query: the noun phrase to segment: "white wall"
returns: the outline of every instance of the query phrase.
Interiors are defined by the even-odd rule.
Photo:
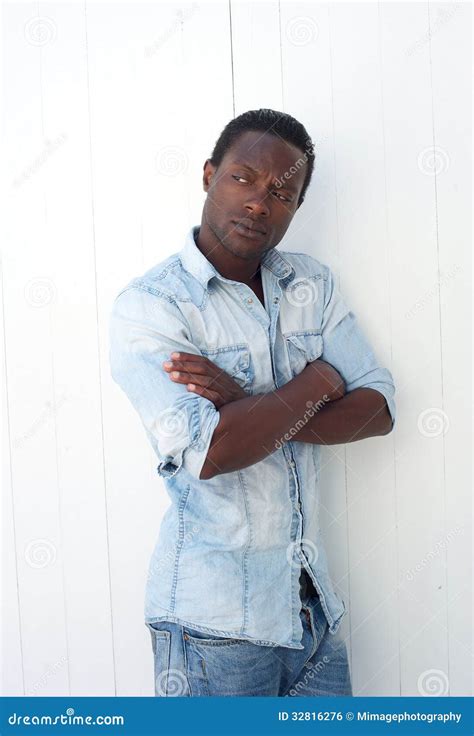
[[[469,298],[470,110],[469,101],[470,3],[231,3],[14,3],[4,6],[5,89],[5,163],[8,219],[3,260],[4,391],[3,620],[3,695],[153,695],[151,641],[142,620],[146,569],[167,499],[139,418],[109,375],[107,335],[109,309],[120,286],[181,247],[187,228],[200,221],[202,166],[223,126],[235,115],[258,106],[287,111],[304,122],[317,145],[317,166],[308,196],[280,247],[307,252],[334,268],[344,295],[367,332],[382,363],[392,370],[397,388],[398,428],[388,436],[323,449],[324,532],[334,579],[349,608],[342,630],[347,639],[355,695],[470,694],[471,601],[470,590]]]

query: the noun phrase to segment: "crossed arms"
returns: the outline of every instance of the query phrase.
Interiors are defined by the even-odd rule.
[[[379,365],[374,353],[355,317],[333,285],[332,276],[328,273],[321,323],[322,354],[284,385],[268,393],[249,396],[229,375],[202,355],[193,340],[188,322],[175,302],[152,286],[139,284],[125,289],[115,300],[110,322],[110,360],[112,376],[125,392],[141,419],[153,448],[160,460],[157,471],[163,478],[175,475],[183,467],[192,476],[203,480],[255,464],[290,440],[315,444],[341,444],[389,433],[395,420],[394,385],[390,372]],[[165,363],[173,362],[176,352],[193,365],[165,367]],[[171,371],[183,368],[183,376],[178,379],[171,378]]]
[[[220,419],[213,433],[208,451],[199,478],[205,480],[220,474],[238,470],[258,462],[281,446],[281,439],[286,437],[313,444],[340,444],[389,433],[392,428],[392,420],[384,395],[370,388],[359,388],[347,394],[341,375],[329,364],[321,359],[308,364],[301,373],[280,388],[269,393],[249,396],[221,369],[205,357],[185,352],[174,353],[163,365],[173,382],[186,384],[188,389],[212,401],[219,410]]]

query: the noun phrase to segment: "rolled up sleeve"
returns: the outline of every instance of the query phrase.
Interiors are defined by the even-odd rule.
[[[325,292],[322,328],[323,346],[323,352],[321,358],[332,365],[339,372],[345,383],[347,392],[363,387],[373,389],[380,392],[385,398],[392,420],[392,430],[395,424],[396,410],[394,397],[395,393],[395,386],[391,372],[386,368],[380,366],[374,352],[365,335],[359,325],[354,314],[348,307],[336,286],[330,269],[326,265]]]
[[[161,364],[175,351],[183,351],[201,355],[199,349],[191,341],[188,327],[177,305],[166,297],[153,293],[143,287],[129,286],[115,298],[110,317],[110,336],[109,359],[112,378],[121,387],[140,416],[150,442],[159,460],[157,471],[159,475],[165,478],[173,476],[183,468],[193,477],[198,478],[206,458],[214,430],[220,419],[219,412],[211,401],[187,390],[186,384],[174,382]]]

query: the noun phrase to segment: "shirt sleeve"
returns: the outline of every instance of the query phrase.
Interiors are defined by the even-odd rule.
[[[325,265],[326,274],[324,296],[324,304],[322,324],[323,352],[320,358],[329,363],[339,372],[345,383],[347,392],[363,387],[379,391],[385,398],[392,420],[392,430],[395,424],[396,411],[394,398],[395,387],[392,375],[389,370],[379,365],[374,352],[359,325],[353,312],[349,309],[334,282],[334,278],[330,269]]]
[[[198,478],[206,457],[214,430],[220,419],[219,412],[211,401],[187,390],[186,384],[174,382],[162,366],[163,361],[169,360],[172,352],[179,351],[202,354],[190,339],[188,327],[176,304],[143,288],[132,286],[122,291],[116,298],[111,311],[109,334],[110,338],[109,357],[112,378],[123,390],[140,416],[151,444],[160,461],[157,467],[158,474],[164,478],[173,476],[183,468],[193,477]]]

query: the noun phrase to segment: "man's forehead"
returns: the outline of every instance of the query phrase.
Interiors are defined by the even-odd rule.
[[[259,173],[271,171],[276,177],[280,177],[283,173],[295,165],[297,160],[304,158],[304,153],[295,146],[278,136],[258,132],[250,131],[239,137],[227,152],[225,157],[227,164],[238,164],[250,168]],[[300,166],[295,174],[300,173],[303,177],[304,166]],[[252,133],[254,138],[249,138]]]

